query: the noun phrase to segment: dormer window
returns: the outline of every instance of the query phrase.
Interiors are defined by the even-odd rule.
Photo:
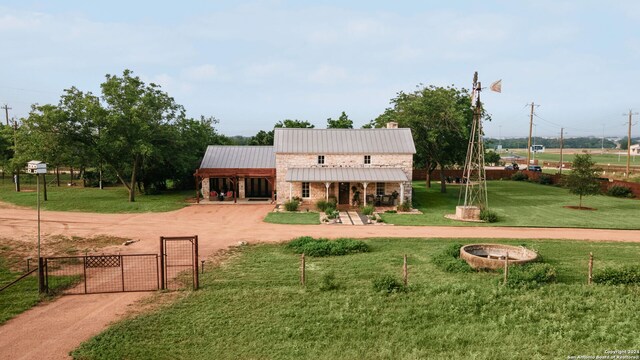
[[[325,156],[323,155],[318,155],[318,162],[316,162],[320,165],[324,165],[325,163]]]
[[[369,155],[365,155],[364,158],[364,164],[367,165],[367,164],[371,164],[371,156]]]

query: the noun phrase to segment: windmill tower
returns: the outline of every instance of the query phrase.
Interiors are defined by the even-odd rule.
[[[465,163],[463,174],[464,183],[460,193],[459,204],[456,208],[456,218],[460,220],[479,220],[480,216],[480,211],[488,208],[488,203],[484,156],[485,152],[483,140],[482,119],[482,104],[480,98],[481,89],[481,84],[478,80],[478,75],[476,71],[474,74],[471,100],[471,104],[473,111],[473,118]],[[464,203],[460,204],[464,193]]]

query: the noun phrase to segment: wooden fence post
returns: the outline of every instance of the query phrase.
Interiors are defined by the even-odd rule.
[[[407,255],[405,254],[403,258],[403,282],[405,287],[409,286],[408,285],[408,276],[407,259]]]
[[[592,284],[592,280],[593,262],[593,255],[591,251],[589,256],[588,273],[588,285],[590,285]]]
[[[505,258],[504,267],[504,277],[503,284],[505,285],[507,284],[508,274],[508,261],[509,255],[507,251]]]
[[[305,261],[305,255],[306,254],[302,253],[301,258],[301,271],[300,280],[302,285],[303,285],[304,287],[306,278],[305,269],[306,266]]]

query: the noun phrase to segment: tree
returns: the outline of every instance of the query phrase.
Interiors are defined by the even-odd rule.
[[[336,120],[329,118],[327,120],[327,129],[334,128],[353,129],[353,121],[348,118],[347,114],[343,111],[342,112],[338,119]]]
[[[462,165],[465,159],[470,129],[473,118],[473,111],[470,106],[470,96],[467,90],[450,87],[423,86],[419,85],[417,90],[411,93],[399,92],[397,96],[391,100],[392,108],[387,108],[384,113],[371,122],[374,127],[384,127],[388,121],[397,121],[400,127],[411,127],[416,149],[415,163],[427,169],[427,186],[430,186],[430,175],[433,170],[439,169],[441,181],[441,192],[446,192],[445,169],[455,164]]]
[[[5,175],[10,166],[10,161],[13,157],[14,152],[13,149],[13,129],[11,126],[0,124],[0,166],[2,169],[3,179]]]
[[[175,103],[174,99],[160,89],[158,85],[152,83],[147,85],[143,82],[129,70],[125,70],[122,76],[106,75],[106,81],[101,84],[102,97],[106,105],[106,114],[99,138],[101,156],[114,170],[117,177],[128,190],[130,203],[135,201],[135,186],[138,180],[139,170],[144,159],[158,155],[159,145],[172,140],[166,136],[168,132],[165,126],[185,116],[183,107]],[[128,182],[124,177],[130,178]]]
[[[274,128],[314,128],[314,125],[307,121],[294,119],[285,119],[275,124]]]
[[[273,130],[269,131],[260,130],[258,133],[249,140],[249,145],[273,145],[274,141],[274,132]]]
[[[581,155],[577,154],[574,158],[572,165],[572,172],[567,176],[566,184],[571,193],[578,195],[580,198],[579,207],[582,208],[582,197],[585,196],[598,194],[600,191],[600,186],[597,180],[597,173],[602,170],[595,167],[595,163],[592,159],[590,154]]]
[[[497,164],[500,162],[501,158],[501,157],[499,154],[492,150],[490,150],[485,153],[485,164]]]

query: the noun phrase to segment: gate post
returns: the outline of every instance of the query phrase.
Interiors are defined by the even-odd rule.
[[[199,287],[199,281],[198,260],[198,235],[195,235],[194,238],[195,241],[194,246],[195,246],[194,253],[193,267],[194,273],[194,290],[197,290]]]
[[[44,262],[44,258],[40,257],[38,259],[38,275],[39,279],[38,284],[39,282],[39,288],[38,290],[40,294],[45,293],[46,291],[45,283]]]
[[[159,268],[160,274],[160,289],[163,290],[165,289],[165,272],[164,274],[165,268],[164,245],[164,238],[162,235],[160,238],[160,270]]]

